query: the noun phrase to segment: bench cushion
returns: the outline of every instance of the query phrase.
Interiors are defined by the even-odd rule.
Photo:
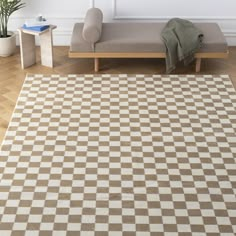
[[[200,52],[227,52],[228,50],[228,45],[226,41],[225,37],[222,32],[218,24],[216,23],[196,23],[196,26],[203,32],[204,36],[202,48],[201,47]]]
[[[95,46],[95,51],[98,52],[166,52],[160,36],[162,30],[164,25],[163,23],[131,23],[125,22],[127,23],[107,23],[103,24],[103,28],[102,35],[99,42]]]
[[[86,41],[85,40],[82,35],[83,29],[84,24],[82,23],[76,23],[74,26],[74,27],[71,40],[70,51],[75,52],[94,52],[93,48],[93,44]]]
[[[165,52],[165,47],[162,41],[161,37],[161,33],[166,23],[152,22],[154,23],[146,22],[116,22],[114,23],[103,23],[102,34],[100,39],[95,45],[95,52],[155,52],[160,53]],[[200,28],[204,34],[203,45],[199,52],[227,52],[227,43],[224,36],[219,27],[216,23],[196,23],[196,26]],[[77,23],[74,28],[73,37],[72,35],[71,51],[78,52],[93,52],[92,46],[85,42],[81,37],[81,32],[83,27],[83,23]]]

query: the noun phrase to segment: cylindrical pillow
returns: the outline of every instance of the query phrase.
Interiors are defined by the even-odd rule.
[[[102,31],[102,27],[103,15],[101,10],[97,8],[92,8],[87,11],[84,24],[82,35],[83,35],[84,40],[91,43],[95,43],[100,39]]]

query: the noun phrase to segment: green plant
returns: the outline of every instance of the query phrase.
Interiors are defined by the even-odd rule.
[[[0,38],[4,38],[8,37],[8,25],[9,17],[16,11],[24,7],[25,5],[25,3],[22,3],[21,0],[0,0]]]

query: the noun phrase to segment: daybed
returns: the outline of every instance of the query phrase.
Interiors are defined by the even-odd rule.
[[[69,54],[69,58],[94,58],[94,68],[95,72],[99,72],[99,58],[166,58],[166,49],[161,37],[161,33],[166,23],[154,22],[124,22],[102,23],[102,13],[98,8],[93,8],[88,10],[84,23],[76,23],[74,26]],[[197,27],[202,30],[204,37],[202,48],[195,54],[196,60],[196,72],[200,72],[201,59],[206,58],[227,58],[228,54],[228,47],[224,36],[219,27],[216,23],[196,23]]]

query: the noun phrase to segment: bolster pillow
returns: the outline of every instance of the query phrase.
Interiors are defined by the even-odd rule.
[[[92,8],[88,10],[86,14],[85,19],[84,25],[82,33],[84,40],[85,40],[90,43],[95,43],[100,39],[102,31],[102,27],[103,15],[101,10],[97,8]]]

